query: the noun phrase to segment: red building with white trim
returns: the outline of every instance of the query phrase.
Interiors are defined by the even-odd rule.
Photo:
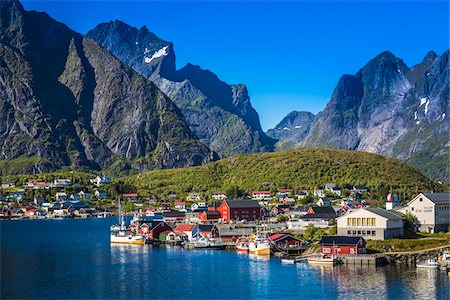
[[[325,255],[344,255],[344,254],[348,255],[365,254],[366,252],[366,242],[363,237],[355,236],[324,236],[320,242],[320,252]]]
[[[218,209],[222,216],[222,219],[226,222],[233,220],[237,221],[238,220],[242,220],[253,221],[261,219],[261,208],[257,201],[253,200],[224,200]]]

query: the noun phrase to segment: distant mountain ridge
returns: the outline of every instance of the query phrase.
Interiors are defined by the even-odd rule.
[[[304,111],[293,111],[283,118],[281,122],[272,129],[270,129],[265,133],[269,136],[275,139],[280,140],[275,146],[279,149],[283,149],[292,148],[296,146],[300,142],[304,139],[309,132],[311,124],[316,116],[312,113]]]
[[[406,162],[432,177],[449,180],[449,166],[448,161],[450,156],[449,125],[449,66],[448,62],[449,50],[440,55],[430,51],[422,62],[410,68],[401,60],[387,50],[368,62],[356,75],[342,75],[324,111],[318,114],[310,126],[308,134],[292,146],[313,146],[365,151],[390,156]],[[282,137],[281,143],[290,137]]]
[[[197,165],[217,159],[217,155],[197,140],[186,124],[181,113],[174,103],[151,82],[118,60],[106,50],[43,13],[25,11],[19,1],[0,1],[0,160],[7,160],[10,165],[15,165],[14,173],[53,171],[65,166],[84,167],[98,169],[102,168],[143,170],[157,168],[167,168]]]
[[[250,153],[264,151],[272,151],[276,141],[265,135],[261,127],[258,114],[251,105],[246,86],[242,84],[230,85],[222,81],[211,71],[201,69],[199,66],[188,64],[180,70],[176,70],[175,61],[175,54],[172,43],[160,39],[146,28],[137,29],[120,21],[113,21],[97,25],[85,35],[108,50],[125,63],[141,74],[152,80],[162,91],[172,99],[181,110],[190,128],[203,143],[222,156],[228,156],[241,153]]]

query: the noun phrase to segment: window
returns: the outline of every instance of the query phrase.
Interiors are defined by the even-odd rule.
[[[356,235],[356,230],[353,230],[352,234],[355,235]]]
[[[419,201],[422,202],[424,200],[421,198],[419,198]]]
[[[324,253],[330,253],[330,251],[331,253],[330,248],[323,248],[322,251]]]
[[[351,225],[351,218],[347,218],[347,227],[350,227]]]
[[[366,231],[364,229],[362,232],[363,237],[364,236],[366,235]]]
[[[357,218],[357,225],[358,227],[361,226],[361,218]]]
[[[414,207],[411,207],[411,211],[414,211]]]
[[[348,230],[347,233],[349,235],[351,235],[351,230]]]
[[[372,236],[375,236],[376,234],[376,232],[374,231],[372,231]]]
[[[366,218],[362,218],[362,226],[365,227],[366,225]]]
[[[376,219],[374,218],[372,218],[372,223],[371,221],[372,225],[372,226],[376,226]]]
[[[353,254],[355,253],[355,249],[354,248],[350,248],[350,253]]]
[[[358,230],[358,235],[361,235],[361,232],[362,231]]]

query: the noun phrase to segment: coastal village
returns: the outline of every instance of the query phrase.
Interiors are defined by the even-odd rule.
[[[309,190],[280,189],[252,191],[250,196],[244,199],[229,199],[227,193],[218,191],[206,198],[198,193],[190,193],[185,196],[170,194],[166,198],[143,197],[136,193],[125,193],[113,196],[107,192],[112,180],[106,176],[100,174],[90,179],[88,187],[77,184],[66,178],[55,178],[52,182],[41,179],[30,179],[20,186],[15,180],[2,180],[0,189],[1,219],[11,219],[108,218],[122,214],[122,221],[111,230],[111,242],[130,244],[168,244],[194,248],[233,249],[243,252],[284,257],[299,257],[315,242],[319,247],[314,254],[319,257],[317,263],[337,263],[337,258],[350,260],[354,257],[369,257],[358,263],[378,263],[365,247],[369,240],[382,241],[403,237],[411,231],[430,234],[449,231],[450,222],[450,193],[421,192],[403,205],[393,190],[386,197],[384,207],[376,200],[370,198],[370,191],[364,186],[354,186],[349,189],[343,189],[332,183],[325,183],[321,189]],[[446,266],[450,260],[450,256],[447,251],[440,264]],[[134,216],[130,223],[125,223],[123,215]],[[29,194],[46,195],[29,198]],[[295,259],[289,258],[284,262],[295,262]]]

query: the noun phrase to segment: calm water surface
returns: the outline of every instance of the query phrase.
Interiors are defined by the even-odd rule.
[[[110,246],[109,241],[109,227],[116,219],[86,219],[75,220],[0,221],[1,259],[1,298],[143,298],[194,299],[198,298],[215,299],[279,298],[284,299],[392,299],[450,299],[450,279],[445,272],[438,270],[417,270],[413,268],[394,266],[380,268],[368,267],[311,267],[306,264],[282,265],[278,259],[261,260],[230,251],[203,251],[174,248],[143,246]]]

